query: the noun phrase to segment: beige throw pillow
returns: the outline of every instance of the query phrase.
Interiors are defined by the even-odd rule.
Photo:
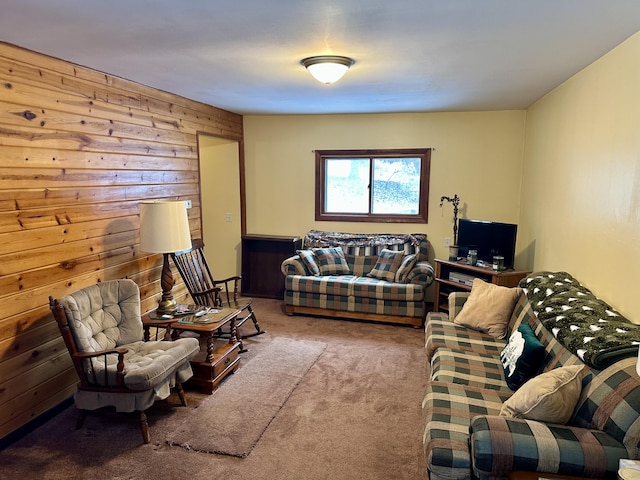
[[[560,367],[532,378],[522,386],[504,403],[500,412],[501,416],[534,420],[549,423],[566,424],[571,418],[574,410],[581,394],[583,366],[576,365],[574,366]]]
[[[454,319],[454,323],[487,333],[493,337],[501,339],[506,337],[507,329],[513,310],[522,290],[516,287],[511,288],[494,285],[477,278],[473,282],[471,293],[459,313]]]

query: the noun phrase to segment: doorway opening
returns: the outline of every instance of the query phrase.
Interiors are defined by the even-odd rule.
[[[216,277],[223,278],[238,274],[241,270],[241,240],[244,222],[244,215],[242,197],[242,175],[240,142],[233,140],[198,133],[198,147],[202,234],[207,258],[215,270]]]

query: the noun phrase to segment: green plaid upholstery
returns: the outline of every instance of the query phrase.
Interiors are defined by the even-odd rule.
[[[414,254],[417,254],[417,261],[412,270],[411,268],[405,283],[415,283],[428,282],[427,285],[431,284],[434,277],[434,273],[432,265],[427,261],[428,257],[428,249],[429,243],[426,239],[426,235],[422,235],[423,239],[418,246],[407,243],[403,244],[360,247],[348,246],[342,245],[341,247],[351,273],[356,276],[366,276],[372,270],[376,263],[378,258],[378,252],[385,248],[396,251],[403,250],[406,256]],[[314,273],[304,266],[298,254],[287,259],[282,263],[281,268],[283,275],[313,275]]]
[[[415,284],[420,285],[429,286],[433,282],[434,278],[434,271],[432,265],[427,262],[417,262],[408,274],[406,278],[405,283]]]
[[[384,281],[368,277],[356,277],[355,281],[351,284],[353,288],[350,294],[357,297],[376,298],[383,298],[391,300],[418,301],[422,301],[424,297],[424,290],[422,285],[412,284],[403,284]]]
[[[365,313],[382,314],[391,316],[395,316],[419,318],[424,318],[425,313],[425,305],[423,301],[412,301],[380,299],[328,294],[310,294],[303,292],[289,290],[285,290],[284,305],[291,305],[336,311]]]
[[[455,317],[459,314],[467,299],[469,298],[470,292],[451,292],[448,297],[449,319],[452,323],[454,321]]]
[[[471,459],[469,447],[469,427],[471,419],[479,415],[498,415],[503,402],[510,396],[500,391],[433,381],[429,383],[422,404],[423,420],[424,424],[423,433],[423,446],[429,473],[431,478],[470,479],[471,473]]]
[[[381,298],[392,300],[421,302],[423,300],[424,292],[421,286],[413,284],[400,284],[388,282],[371,278],[340,275],[342,276],[288,276],[285,280],[285,289],[302,293],[317,294],[327,294],[359,297],[376,299]]]
[[[520,295],[515,305],[509,322],[507,338],[523,323],[529,323],[534,331],[533,325],[538,323],[536,315],[530,306],[525,295]]]
[[[441,348],[445,348],[458,351],[469,351],[481,355],[499,359],[500,353],[506,344],[506,340],[496,339],[486,334],[455,324],[449,320],[447,314],[442,312],[430,312],[427,316],[425,330],[426,341],[425,346],[428,362],[433,358],[437,349]]]
[[[316,257],[320,272],[320,275],[347,275],[351,273],[343,253],[342,249],[339,247],[318,248],[314,250],[315,257]]]
[[[559,342],[552,333],[547,330],[537,319],[534,314],[528,318],[528,322],[536,336],[545,347],[545,354],[542,363],[542,368],[541,372],[545,372],[561,366],[582,365],[581,360],[574,355]]]
[[[281,265],[281,272],[285,277],[291,275],[302,275],[300,276],[314,275],[305,264],[299,254],[298,254],[284,260]],[[319,268],[318,273],[319,275]]]
[[[352,254],[345,254],[345,257],[353,275],[362,277],[367,275],[373,268],[377,260],[377,256],[360,256]]]
[[[285,280],[285,291],[295,291],[303,293],[310,294],[310,296],[327,294],[349,296],[353,289],[353,283],[359,278],[354,276],[287,276]]]
[[[596,428],[607,433],[616,440],[622,443],[628,449],[628,456],[622,458],[636,458],[638,446],[640,445],[640,377],[636,371],[636,358],[629,358],[618,361],[613,365],[601,371],[592,370],[592,374],[583,378],[583,387],[581,396],[576,408],[571,424],[587,428]]]
[[[640,377],[636,371],[636,358],[624,359],[601,371],[591,367],[584,376],[582,392],[573,416],[566,426],[497,416],[503,403],[512,393],[507,387],[499,356],[506,342],[452,323],[447,314],[431,312],[427,316],[425,327],[425,348],[430,368],[430,378],[423,402],[423,443],[430,479],[492,479],[505,478],[514,470],[538,471],[550,476],[554,474],[587,477],[615,477],[620,458],[638,458],[640,442]],[[528,324],[545,347],[545,354],[541,367],[543,372],[567,365],[583,365],[580,359],[566,348],[544,327],[523,294],[516,304],[509,326],[509,334],[523,323]],[[454,316],[460,312],[469,293],[457,292],[449,296],[450,314]]]
[[[407,277],[411,271],[414,267],[417,261],[417,254],[411,254],[409,255],[404,255],[401,263],[396,273],[394,281],[397,282],[402,283],[406,282]]]
[[[431,362],[431,380],[441,382],[458,384],[504,391],[507,396],[511,394],[504,377],[504,369],[499,357],[480,355],[474,352],[455,350],[444,348],[438,348]]]
[[[316,256],[312,250],[296,250],[299,257],[305,268],[305,272],[307,272],[311,275],[320,275],[320,270],[317,264],[316,260]]]
[[[551,424],[528,420],[503,417],[482,415],[472,419],[470,427],[471,435],[471,450],[473,458],[473,472],[476,477],[482,479],[506,478],[511,471],[521,470],[542,472],[546,474],[570,475],[591,478],[615,477],[620,458],[627,458],[627,451],[623,445],[604,432],[598,430]]]
[[[376,262],[372,270],[367,275],[371,277],[392,282],[395,280],[396,273],[402,262],[404,254],[403,252],[394,251],[386,249],[383,249],[380,253]]]
[[[312,249],[319,265],[320,275],[316,275],[304,263],[299,254],[286,259],[280,267],[285,279],[284,305],[330,310],[330,316],[340,316],[339,312],[369,313],[390,316],[418,318],[423,321],[426,314],[425,293],[427,287],[434,281],[434,271],[432,265],[427,262],[429,245],[426,234],[397,235],[381,234],[345,234],[334,232],[310,231],[305,238],[304,245],[306,249]],[[403,273],[404,282],[395,282],[395,272],[388,281],[367,276],[374,268],[383,249],[394,252],[404,252],[404,257],[415,254],[418,260],[408,271]],[[350,274],[345,274],[344,265],[339,266],[335,272],[330,265],[329,270],[323,268],[319,249],[330,249],[338,246],[344,254],[344,259]]]

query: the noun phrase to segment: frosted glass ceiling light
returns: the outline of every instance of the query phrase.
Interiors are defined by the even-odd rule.
[[[322,83],[329,84],[333,83],[340,79],[355,62],[353,59],[342,56],[315,56],[302,59],[301,63],[311,74],[315,78]]]

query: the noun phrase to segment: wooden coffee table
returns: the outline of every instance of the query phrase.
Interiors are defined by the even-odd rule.
[[[149,327],[167,328],[167,335],[174,339],[179,337],[180,332],[193,332],[199,334],[201,341],[201,351],[190,361],[194,375],[185,384],[197,386],[202,393],[212,394],[224,378],[238,369],[240,360],[238,355],[240,348],[240,342],[238,341],[236,319],[240,311],[229,308],[212,308],[212,310],[201,317],[190,315],[178,318],[166,319],[152,318],[147,315],[142,317],[145,334],[145,339],[149,339]],[[220,328],[228,325],[231,332],[229,340],[224,342],[216,335]]]

